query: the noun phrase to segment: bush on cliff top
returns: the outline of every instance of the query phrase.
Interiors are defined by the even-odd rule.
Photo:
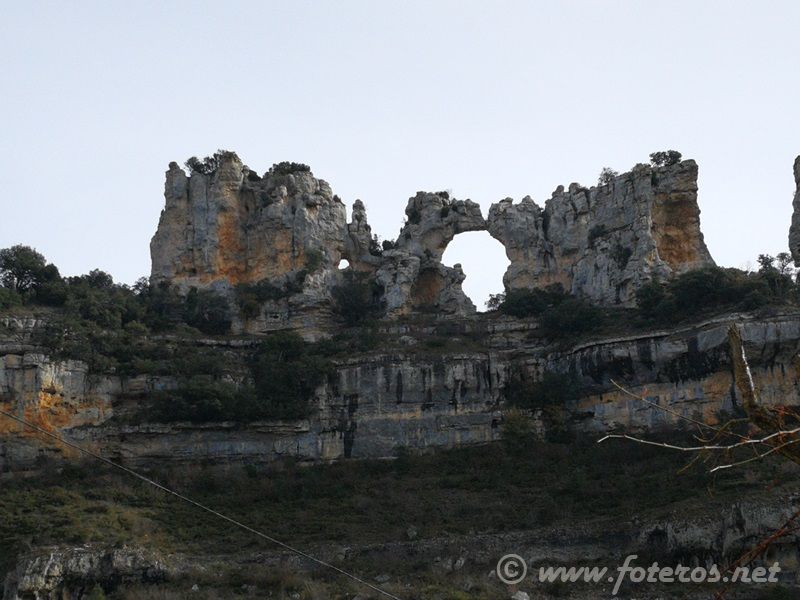
[[[542,289],[520,290],[510,290],[504,294],[493,296],[487,304],[490,308],[494,307],[502,313],[520,318],[539,317],[541,330],[550,339],[567,338],[597,330],[604,323],[604,315],[601,310],[582,299],[568,295],[560,284],[554,284]]]
[[[554,284],[543,288],[538,288],[529,290],[523,289],[514,289],[501,294],[491,296],[487,306],[491,309],[496,309],[505,314],[521,318],[540,315],[546,310],[559,304],[568,298],[561,284]]]
[[[273,165],[269,171],[269,174],[280,176],[290,175],[296,172],[310,172],[311,170],[310,166],[302,163],[283,161]]]
[[[207,156],[201,160],[194,156],[190,157],[184,164],[191,173],[198,173],[204,175],[212,175],[217,169],[222,161],[231,158],[239,159],[235,152],[226,150],[220,149],[211,156]]]
[[[652,165],[658,167],[671,166],[680,162],[682,158],[682,154],[680,152],[673,150],[669,150],[665,151],[661,151],[652,153],[649,156]]]
[[[609,184],[613,182],[615,178],[619,176],[619,172],[608,167],[603,167],[599,175],[598,180],[598,185],[604,185]]]
[[[759,257],[759,272],[751,273],[732,268],[708,267],[684,273],[667,282],[650,282],[639,289],[636,295],[639,314],[647,321],[666,323],[692,318],[700,314],[723,310],[753,310],[771,305],[796,304],[798,300],[798,288],[788,265],[788,255],[784,254],[774,258],[766,254]]]

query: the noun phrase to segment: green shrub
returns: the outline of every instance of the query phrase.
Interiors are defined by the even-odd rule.
[[[619,176],[619,172],[612,169],[608,167],[603,167],[599,175],[598,182],[599,185],[605,185],[613,183],[614,179]]]
[[[60,275],[57,267],[46,262],[44,256],[31,247],[20,245],[16,245],[8,248],[0,249],[0,284],[19,293],[34,291],[40,285],[60,280]]]
[[[279,163],[273,164],[268,174],[279,176],[284,176],[296,173],[301,173],[310,172],[311,168],[307,164],[284,161]]]
[[[310,402],[316,389],[332,371],[331,364],[325,355],[325,349],[317,344],[306,343],[296,334],[289,332],[278,332],[268,337],[255,352],[249,362],[249,379],[236,383],[222,378],[227,369],[214,349],[199,350],[188,347],[172,354],[165,363],[170,373],[179,377],[177,389],[153,393],[144,412],[139,418],[164,422],[187,421],[194,422],[225,421],[246,422],[268,419],[295,419],[307,417],[311,408]]]
[[[682,154],[680,152],[673,150],[666,151],[661,151],[652,153],[649,155],[651,164],[656,167],[671,166],[680,162],[682,158]]]
[[[513,406],[526,409],[539,409],[550,406],[565,406],[568,402],[576,399],[580,392],[580,385],[576,377],[572,374],[545,372],[540,381],[533,381],[519,365],[513,365],[503,391],[507,403]]]
[[[185,299],[184,312],[184,322],[206,334],[217,335],[229,333],[232,322],[228,301],[222,296],[210,290],[199,290],[191,288]]]
[[[582,389],[579,382],[573,373],[568,374],[548,372],[544,373],[540,381],[534,381],[520,365],[513,365],[503,391],[506,402],[513,407],[530,410],[537,410],[545,429],[545,440],[556,443],[568,443],[575,437],[568,419],[568,403],[576,401]]]
[[[210,375],[197,375],[184,381],[177,390],[158,392],[154,393],[151,399],[151,409],[148,416],[160,422],[188,421],[193,422],[203,422],[229,420],[238,420],[240,409],[237,405],[239,398],[239,390],[236,385],[228,382],[216,380]]]
[[[385,248],[388,241],[384,241],[382,246],[379,238],[377,233],[370,238],[368,252],[373,256],[381,256]]]
[[[491,309],[495,307],[502,313],[521,318],[540,315],[546,310],[559,304],[569,297],[560,284],[554,284],[544,288],[508,290],[505,294],[492,295],[486,305]]]
[[[0,311],[22,303],[22,298],[15,290],[2,287],[0,287]]]
[[[542,331],[546,336],[554,339],[573,336],[597,330],[604,322],[604,313],[586,301],[566,294],[560,284],[553,284],[543,289],[521,290],[510,290],[504,294],[491,297],[487,305],[490,309],[496,305],[501,313],[521,318],[535,316],[539,317]]]
[[[589,333],[598,329],[604,324],[605,318],[603,311],[582,299],[571,297],[543,312],[540,323],[543,332],[549,339],[569,338],[577,335]]]
[[[505,301],[506,299],[506,293],[500,293],[498,294],[490,294],[488,299],[485,303],[486,309],[489,311],[498,311]]]
[[[524,414],[513,409],[508,411],[504,414],[501,427],[502,441],[507,452],[512,455],[518,455],[523,453],[527,446],[529,446],[533,440],[533,432],[530,421]]]
[[[332,370],[330,362],[320,354],[316,345],[304,342],[297,334],[290,332],[279,332],[270,336],[262,343],[252,364],[252,372],[258,404],[256,417],[289,418],[301,418],[307,416],[310,408],[309,402],[315,390]]]
[[[281,300],[302,292],[305,279],[308,273],[305,268],[285,278],[277,284],[265,279],[256,283],[238,284],[235,288],[236,301],[242,314],[246,318],[253,318],[258,315],[264,303]],[[316,259],[312,257],[312,267]],[[320,264],[322,259],[319,257]]]
[[[365,274],[349,270],[343,273],[342,282],[332,290],[333,311],[346,325],[351,326],[365,323],[380,316],[382,307],[380,301],[382,292],[377,282]]]
[[[221,161],[230,158],[239,159],[235,152],[224,150],[219,150],[211,156],[207,156],[201,160],[194,155],[186,161],[185,165],[191,173],[197,173],[205,175],[211,175],[217,170]]]
[[[136,288],[136,298],[144,308],[145,315],[143,320],[153,331],[163,331],[174,327],[182,321],[184,314],[184,300],[177,288],[166,282],[162,282],[156,285],[142,285]]]
[[[699,314],[722,310],[752,310],[771,304],[796,302],[796,287],[790,276],[763,267],[758,273],[748,273],[737,269],[716,267],[707,267],[682,274],[672,280],[663,283],[651,282],[641,287],[637,292],[637,304],[640,314],[647,320],[666,323],[694,317]]]
[[[106,596],[102,587],[98,584],[96,584],[88,596],[86,600],[106,600]]]

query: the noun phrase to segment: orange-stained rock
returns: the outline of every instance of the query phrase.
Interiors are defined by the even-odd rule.
[[[583,296],[602,304],[635,304],[635,291],[650,279],[663,279],[688,270],[714,264],[705,244],[700,229],[697,195],[697,164],[689,159],[675,165],[656,168],[642,166],[615,178],[609,183],[588,189],[572,183],[566,191],[560,185],[542,209],[528,196],[517,205],[509,198],[491,206],[487,221],[490,234],[504,244],[510,264],[503,278],[507,289],[530,289],[559,283],[570,293]]]

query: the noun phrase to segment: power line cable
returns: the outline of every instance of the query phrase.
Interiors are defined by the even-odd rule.
[[[84,448],[79,445],[13,414],[0,410],[0,414],[80,452],[133,476],[193,506],[209,513],[297,555],[334,571],[388,598],[395,600],[402,600],[396,596],[364,580],[357,576],[268,535],[173,490],[131,469]]]

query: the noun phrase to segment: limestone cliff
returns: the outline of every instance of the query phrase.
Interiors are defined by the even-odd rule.
[[[766,317],[734,314],[678,329],[644,331],[626,336],[600,338],[565,348],[543,345],[535,322],[512,319],[477,319],[389,327],[385,329],[386,341],[378,350],[335,361],[335,373],[315,391],[309,418],[293,421],[196,423],[159,423],[137,413],[152,391],[176,386],[175,378],[164,376],[86,376],[86,366],[76,361],[59,362],[43,356],[33,345],[0,342],[0,407],[130,464],[175,463],[268,463],[286,456],[306,461],[391,457],[400,446],[416,449],[448,448],[498,439],[506,388],[512,368],[521,368],[535,382],[545,373],[572,373],[581,388],[562,408],[565,420],[578,431],[601,432],[617,428],[644,429],[677,422],[678,414],[713,422],[724,412],[732,412],[739,405],[728,356],[727,327],[739,323],[757,388],[765,404],[800,405],[797,355],[800,350],[800,314],[795,311]],[[64,452],[8,422],[0,437],[0,471],[32,469],[39,456]],[[616,390],[613,380],[670,411],[662,411]],[[222,340],[186,341],[214,345],[230,353],[247,342],[231,345]],[[432,352],[424,344],[433,334],[449,343]],[[535,413],[531,416],[542,434],[552,425]]]
[[[394,246],[394,250],[384,253],[384,258],[377,273],[377,279],[385,291],[386,310],[390,317],[421,310],[432,310],[440,313],[464,315],[474,313],[476,309],[470,299],[464,294],[461,285],[466,276],[458,264],[451,268],[441,264],[441,258],[447,246],[458,233],[485,230],[485,223],[478,205],[470,200],[451,200],[445,192],[438,194],[419,192],[409,200],[405,211],[407,220]]]
[[[235,313],[233,290],[236,285],[269,282],[275,290],[289,289],[285,296],[265,303],[257,317],[237,327],[253,332],[286,327],[317,327],[330,297],[330,290],[338,279],[338,265],[346,246],[346,208],[325,181],[316,178],[302,165],[277,165],[262,178],[241,163],[234,152],[222,152],[215,155],[216,165],[211,172],[192,171],[189,177],[173,162],[166,174],[165,195],[166,203],[151,245],[152,270],[151,281],[172,283],[185,293],[189,288],[212,289],[229,297]]]
[[[165,206],[151,244],[152,283],[169,283],[186,293],[190,288],[211,289],[228,297],[233,311],[237,313],[234,290],[238,284],[268,284],[273,289],[288,290],[285,296],[264,301],[258,315],[235,321],[236,329],[250,333],[290,327],[313,333],[330,325],[331,290],[341,283],[340,261],[347,258],[353,270],[372,276],[385,291],[383,302],[390,317],[405,314],[422,307],[446,314],[466,314],[476,310],[460,288],[465,275],[459,269],[441,265],[441,255],[455,234],[485,228],[479,207],[470,201],[451,201],[442,195],[421,193],[410,199],[407,211],[409,219],[392,251],[384,252],[375,245],[363,202],[354,202],[351,223],[346,222],[346,208],[325,181],[315,178],[307,166],[288,163],[277,164],[261,178],[242,163],[234,152],[218,152],[207,167],[191,169],[189,176],[173,162],[166,173]]]
[[[662,279],[691,269],[714,264],[700,231],[697,197],[697,164],[688,160],[671,166],[655,168],[642,165],[604,185],[588,188],[572,183],[566,191],[560,185],[542,209],[528,196],[516,205],[508,198],[492,206],[487,220],[489,233],[503,244],[511,263],[504,277],[506,289],[526,289],[560,283],[568,291],[602,304],[634,304],[636,290],[650,279]]]
[[[262,178],[244,166],[234,153],[222,153],[217,167],[211,174],[195,171],[188,176],[173,162],[166,174],[165,194],[166,204],[161,216],[158,229],[151,243],[152,277],[153,282],[168,281],[182,287],[227,286],[283,277],[306,268],[309,250],[322,251],[322,269],[337,266],[344,248],[346,212],[344,204],[334,196],[327,182],[315,178],[309,170],[271,170]]]
[[[560,186],[542,209],[528,197],[516,205],[509,198],[492,206],[486,222],[474,201],[451,199],[448,194],[419,192],[407,202],[405,224],[397,240],[380,249],[374,240],[364,204],[358,199],[353,205],[351,222],[346,222],[346,208],[325,181],[315,178],[307,166],[281,162],[261,177],[242,164],[235,152],[218,152],[208,165],[194,163],[189,176],[173,162],[167,172],[164,209],[151,247],[153,283],[171,283],[184,292],[192,287],[211,289],[226,295],[236,316],[234,330],[255,333],[284,328],[302,329],[309,337],[333,326],[330,309],[333,288],[341,283],[340,259],[348,259],[350,268],[374,280],[385,315],[391,318],[418,312],[432,312],[446,316],[466,316],[476,311],[460,286],[466,276],[459,264],[448,268],[440,260],[452,237],[462,232],[487,230],[504,245],[511,264],[504,277],[506,289],[529,289],[559,282],[569,291],[600,303],[630,305],[642,283],[713,263],[700,232],[697,199],[697,166],[692,160],[661,168],[639,167],[605,185],[588,189],[573,183],[567,191]],[[285,295],[264,300],[256,316],[238,314],[233,291],[238,284],[268,284],[272,290],[286,290]]]
[[[794,176],[796,188],[796,192],[793,201],[793,212],[789,236],[789,247],[796,266],[800,266],[800,156],[798,156],[794,163]]]

